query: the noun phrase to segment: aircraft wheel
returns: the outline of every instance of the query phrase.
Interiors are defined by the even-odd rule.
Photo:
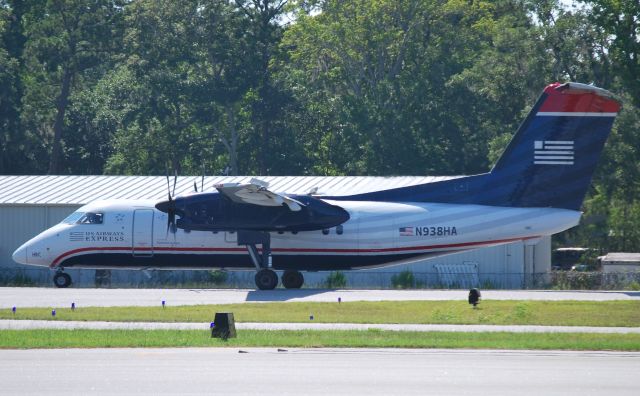
[[[301,288],[304,282],[304,278],[301,272],[293,270],[286,270],[282,276],[282,282],[285,288],[292,289],[297,289]]]
[[[59,272],[54,275],[53,280],[54,283],[56,287],[60,288],[64,288],[68,287],[71,283],[71,278],[68,274],[60,272]]]
[[[278,283],[278,279],[277,274],[273,271],[269,269],[262,269],[256,273],[255,278],[255,282],[257,287],[261,290],[274,290]]]

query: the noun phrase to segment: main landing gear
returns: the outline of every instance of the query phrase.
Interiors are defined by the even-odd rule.
[[[304,282],[304,278],[301,272],[294,270],[285,270],[282,276],[282,282],[285,288],[292,289],[300,289]]]
[[[255,282],[257,287],[262,290],[273,290],[278,285],[278,277],[274,270],[263,268],[258,271],[255,276]],[[301,272],[293,270],[286,270],[282,276],[282,283],[285,288],[290,289],[300,289],[304,282],[304,278]]]
[[[55,274],[53,278],[54,285],[59,288],[65,288],[69,286],[72,282],[70,275],[69,275],[65,273],[60,269]]]
[[[270,234],[266,232],[242,231],[238,231],[238,245],[245,245],[252,261],[257,270],[255,277],[256,286],[261,290],[272,290],[276,288],[278,284],[278,276],[272,269],[272,259],[270,245]],[[298,271],[292,270],[288,270],[283,273],[282,280],[283,286],[288,289],[299,288],[304,284],[304,276]],[[262,253],[259,252],[256,245],[261,243],[262,249]]]
[[[278,276],[273,270],[264,268],[266,269],[261,269],[256,273],[255,278],[255,282],[257,287],[261,290],[272,290],[277,287],[278,281]]]

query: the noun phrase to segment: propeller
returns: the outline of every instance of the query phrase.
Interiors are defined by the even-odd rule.
[[[168,216],[167,231],[167,236],[170,230],[175,234],[176,230],[176,226],[175,221],[176,209],[175,202],[172,197],[175,195],[175,191],[177,182],[177,169],[175,172],[173,188],[173,193],[171,189],[169,175],[168,173],[168,168],[166,174],[168,189],[168,201],[167,212]]]
[[[203,174],[202,172],[201,187],[201,191],[204,192],[204,184],[206,169],[204,162],[203,162],[202,166]]]
[[[204,192],[204,188],[205,170],[205,166],[203,162],[202,170],[203,168],[203,172],[201,182],[201,192]],[[197,194],[198,190],[197,185],[197,180],[194,180],[194,190]]]

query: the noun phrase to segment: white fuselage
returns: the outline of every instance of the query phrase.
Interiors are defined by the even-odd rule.
[[[390,264],[516,241],[532,239],[560,232],[576,225],[581,215],[578,211],[549,208],[516,208],[449,204],[327,201],[348,211],[350,219],[340,226],[322,231],[271,233],[271,244],[274,268],[319,269],[343,269]],[[101,201],[81,207],[78,211],[84,213],[94,212],[103,214],[101,224],[73,224],[61,223],[43,232],[18,248],[13,256],[15,261],[24,264],[53,267],[110,268],[165,268],[170,269],[211,268],[253,268],[246,247],[237,245],[237,234],[233,232],[186,231],[179,229],[174,233],[167,231],[167,214],[156,209],[152,201]]]

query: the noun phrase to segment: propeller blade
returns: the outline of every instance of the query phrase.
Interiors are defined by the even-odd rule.
[[[176,168],[175,173],[174,180],[173,191],[172,195],[175,196],[176,182],[177,184],[178,172]]]
[[[167,184],[168,192],[168,202],[166,207],[166,211],[168,216],[167,223],[167,228],[165,238],[167,237],[170,230],[174,235],[174,239],[175,237],[176,230],[175,221],[176,209],[175,202],[172,197],[175,196],[175,192],[177,181],[177,170],[175,170],[174,183],[172,193],[169,175],[168,166],[165,167],[166,173]]]
[[[169,231],[175,235],[176,231],[175,220],[175,213],[176,215],[175,206],[175,201],[173,201],[170,196],[169,203],[167,209],[168,220],[167,221],[167,229],[165,237],[165,239],[168,235]]]
[[[204,182],[206,170],[204,162],[203,164],[203,172],[201,182],[201,191],[204,192]]]

